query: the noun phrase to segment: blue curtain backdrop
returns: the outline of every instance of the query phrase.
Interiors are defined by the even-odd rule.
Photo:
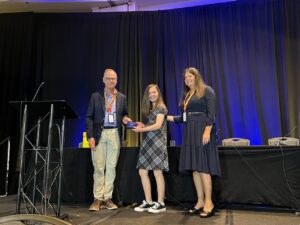
[[[90,94],[96,90],[103,91],[102,76],[104,69],[108,67],[115,68],[119,75],[118,87],[128,98],[130,116],[135,120],[140,120],[140,104],[144,89],[150,83],[157,83],[160,87],[170,114],[179,114],[178,104],[182,89],[182,73],[185,68],[191,66],[197,67],[203,75],[206,82],[214,88],[218,99],[217,124],[219,131],[219,140],[230,137],[250,138],[252,144],[266,144],[268,138],[288,134],[290,130],[300,125],[300,106],[298,102],[300,79],[299,61],[300,55],[300,2],[296,0],[270,0],[256,1],[242,0],[229,3],[173,10],[152,12],[52,14],[21,13],[11,14],[0,14],[0,33],[1,119],[2,128],[0,136],[1,140],[11,135],[16,146],[18,141],[16,131],[19,125],[18,114],[13,115],[8,106],[8,101],[30,99],[41,82],[46,82],[37,98],[41,100],[56,99],[65,99],[81,117],[81,120],[67,121],[66,132],[66,146],[76,146],[81,142],[84,129],[84,118]],[[169,124],[169,139],[174,139],[177,145],[181,145],[181,125]],[[126,137],[129,146],[139,145],[140,138],[132,132],[127,132]],[[299,138],[299,129],[295,129],[290,135]],[[16,147],[13,151],[14,158],[17,154]],[[1,157],[1,166],[6,158]]]
[[[38,49],[42,51],[41,60],[42,69],[40,75],[46,83],[43,93],[43,99],[67,99],[83,119],[85,112],[89,94],[100,87],[102,72],[107,67],[116,68],[120,76],[119,87],[128,97],[130,115],[136,120],[140,119],[140,103],[144,88],[150,83],[159,83],[170,114],[179,114],[178,104],[182,88],[182,71],[189,66],[196,66],[202,73],[207,83],[215,89],[218,100],[217,126],[220,130],[219,139],[230,137],[240,137],[249,138],[252,144],[265,144],[268,138],[286,134],[290,129],[287,104],[286,79],[287,73],[282,64],[285,52],[293,50],[286,49],[284,28],[287,15],[290,11],[286,11],[285,3],[281,1],[270,1],[256,2],[249,1],[158,12],[117,13],[103,14],[39,14],[35,15],[39,25],[37,32],[40,36]],[[81,133],[84,129],[84,119],[71,124],[73,142],[68,143],[74,146],[81,140]],[[169,124],[169,138],[175,140],[177,144],[181,144],[181,129],[179,125]],[[136,134],[127,131],[127,140],[130,145],[137,145],[139,141]],[[292,18],[296,20],[300,18],[295,14]]]

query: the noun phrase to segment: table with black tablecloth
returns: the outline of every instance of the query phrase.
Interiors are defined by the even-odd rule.
[[[287,207],[298,210],[300,209],[300,146],[247,146],[243,147],[219,146],[218,149],[222,173],[222,177],[213,177],[213,197],[215,202],[250,204],[261,204],[280,207]],[[73,149],[65,148],[64,153],[63,173],[62,182],[62,201],[67,202],[83,202],[92,201],[93,197],[93,168],[89,149]],[[144,198],[143,191],[136,164],[139,151],[139,147],[122,147],[117,167],[117,173],[113,197],[115,201],[127,203],[141,202]],[[178,172],[178,167],[180,151],[180,147],[169,147],[168,150],[169,157],[170,171],[164,174],[166,182],[166,200],[177,203],[180,202],[191,202],[197,199],[193,184],[192,175],[183,175]],[[153,189],[154,200],[156,193],[156,186],[154,176],[150,172],[150,177]]]

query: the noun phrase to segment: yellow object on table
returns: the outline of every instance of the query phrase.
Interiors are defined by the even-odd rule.
[[[86,132],[83,132],[82,149],[83,148],[89,148],[89,143],[87,139]]]

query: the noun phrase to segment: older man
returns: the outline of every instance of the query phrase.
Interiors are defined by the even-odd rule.
[[[103,76],[103,80],[105,87],[103,92],[96,92],[92,94],[90,100],[86,115],[86,131],[92,155],[92,159],[94,170],[94,183],[93,187],[94,201],[88,210],[93,211],[98,211],[100,208],[115,209],[119,208],[112,200],[113,186],[116,174],[116,166],[120,150],[120,144],[122,140],[122,122],[125,124],[131,120],[128,116],[126,96],[116,90],[117,78],[117,73],[112,69],[106,69]]]

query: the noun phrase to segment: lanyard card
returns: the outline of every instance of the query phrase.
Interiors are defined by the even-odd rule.
[[[187,118],[186,117],[186,112],[183,112],[183,122],[186,122]]]
[[[108,122],[110,123],[114,123],[114,114],[112,113],[108,113]]]

